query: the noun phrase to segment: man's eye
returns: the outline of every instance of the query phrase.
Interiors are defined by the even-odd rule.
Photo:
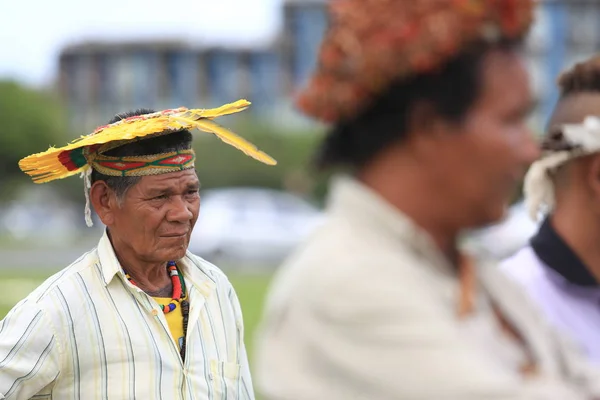
[[[190,190],[189,189],[188,194],[193,195],[198,194],[199,192],[199,190],[197,189],[193,189],[195,190]]]
[[[168,195],[167,194],[164,194],[157,196],[152,199],[156,200],[164,200],[168,198]]]

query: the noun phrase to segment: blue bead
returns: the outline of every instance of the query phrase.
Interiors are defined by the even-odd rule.
[[[173,311],[176,307],[176,305],[172,303],[169,303],[169,307],[170,311]]]
[[[176,266],[176,263],[173,261],[168,261],[167,266]]]

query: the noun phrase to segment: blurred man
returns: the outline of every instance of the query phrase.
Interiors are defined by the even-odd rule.
[[[236,136],[213,122],[211,118],[244,110],[250,103],[240,101],[215,110],[168,110],[157,113],[147,110],[119,115],[107,125],[65,147],[29,156],[20,162],[21,168],[40,183],[62,178],[81,172],[85,177],[86,195],[107,229],[97,247],[48,280],[10,311],[0,325],[0,399],[253,399],[254,395],[243,339],[243,322],[239,303],[231,284],[218,268],[187,251],[190,235],[199,213],[199,183],[194,167],[195,158],[189,129],[199,128],[230,140]],[[246,153],[270,165],[275,161],[238,137],[234,142]],[[86,206],[86,220],[91,224],[89,202]]]
[[[458,248],[457,239],[461,231],[499,220],[526,167],[538,157],[538,148],[524,122],[533,102],[528,77],[517,49],[530,24],[534,7],[531,1],[336,0],[330,3],[331,25],[320,50],[318,69],[298,101],[301,108],[309,115],[333,125],[320,151],[320,166],[343,168],[349,173],[333,183],[328,204],[328,222],[284,267],[275,279],[267,304],[258,348],[257,375],[259,387],[267,400],[516,399],[591,399],[591,389],[586,380],[562,360],[579,360],[544,324],[522,290],[492,267],[477,268]]]
[[[525,193],[531,216],[536,219],[542,211],[549,212],[537,233],[526,247],[502,263],[503,269],[526,287],[530,295],[541,307],[552,323],[575,338],[594,362],[600,363],[600,118],[600,56],[573,66],[559,78],[561,96],[549,124],[549,131],[543,143],[545,153],[541,159],[532,165],[526,177]]]

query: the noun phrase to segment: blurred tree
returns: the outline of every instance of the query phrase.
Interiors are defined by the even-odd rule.
[[[52,94],[25,87],[13,81],[0,81],[0,180],[2,188],[0,192],[0,200],[10,199],[15,188],[21,184],[27,182],[27,176],[21,172],[18,166],[18,161],[28,155],[46,150],[49,145],[64,145],[68,139],[67,121],[65,112],[60,103]]]
[[[322,133],[317,130],[308,130],[296,131],[280,127],[269,126],[248,120],[244,120],[231,127],[234,131],[252,142],[260,149],[275,158],[279,163],[275,166],[267,166],[248,157],[231,147],[225,145],[215,136],[208,134],[200,134],[193,140],[197,158],[196,167],[203,188],[211,188],[233,186],[253,186],[268,187],[278,189],[291,189],[301,194],[313,196],[320,177],[313,173],[311,165],[312,157],[316,147],[322,137]]]

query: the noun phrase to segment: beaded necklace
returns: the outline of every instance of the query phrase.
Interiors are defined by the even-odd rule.
[[[189,303],[186,298],[186,290],[184,278],[179,271],[175,262],[170,260],[167,264],[167,271],[171,279],[173,287],[172,300],[166,305],[159,305],[165,315],[175,310],[179,304],[181,308],[183,320],[183,341],[181,345],[180,354],[183,362],[185,361],[186,341],[186,336],[189,313]],[[126,277],[132,285],[138,286],[132,279],[128,273],[125,273]]]
[[[167,264],[167,271],[171,278],[172,283],[173,287],[172,296],[172,300],[166,305],[160,305],[161,309],[162,309],[164,314],[168,314],[170,312],[176,310],[177,304],[181,302],[185,296],[185,284],[184,280],[180,274],[177,267],[175,262],[169,261]],[[132,285],[138,286],[132,279],[129,274],[125,273],[127,278]]]

